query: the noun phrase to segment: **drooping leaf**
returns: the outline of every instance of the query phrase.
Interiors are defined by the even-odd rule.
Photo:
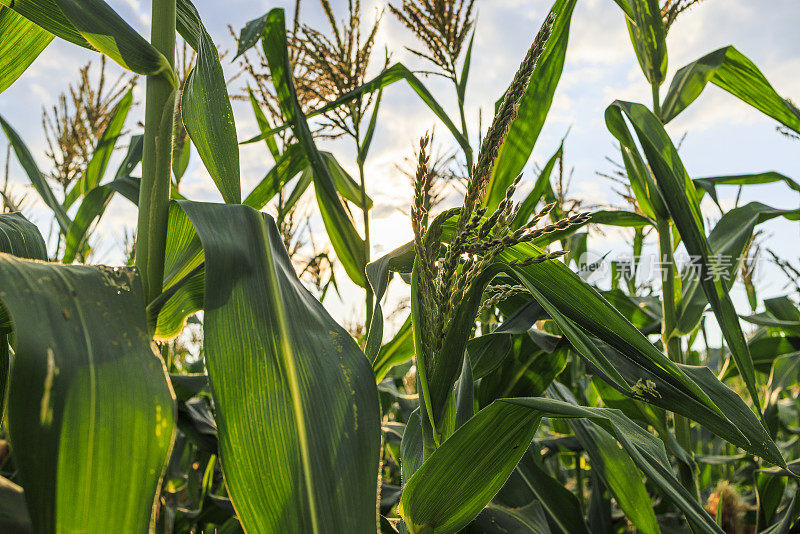
[[[550,11],[556,18],[549,38],[531,76],[528,87],[520,102],[516,118],[510,128],[507,136],[500,149],[487,189],[484,202],[490,211],[496,208],[508,188],[527,163],[543,126],[551,105],[554,93],[562,72],[567,48],[571,18],[577,0],[557,0]]]
[[[713,271],[719,263],[706,238],[696,190],[660,120],[643,105],[617,101],[607,109],[607,114],[625,114],[631,122],[646,155],[659,189],[688,252],[697,258],[700,268],[700,282],[749,391],[751,398],[760,414],[760,401],[753,364],[736,312],[724,282]]]
[[[205,301],[204,308],[205,356],[216,409],[221,459],[230,495],[244,529],[260,532],[288,532],[367,531],[375,528],[376,485],[380,439],[378,396],[370,364],[345,329],[340,328],[298,280],[273,221],[246,206],[222,205],[182,201],[180,205],[194,225],[205,250]]]
[[[106,55],[126,69],[142,75],[162,75],[175,86],[177,82],[174,71],[166,58],[128,24],[103,0],[53,0],[66,18],[83,38],[97,50]]]
[[[269,12],[262,43],[284,116],[292,125],[294,134],[303,148],[313,170],[314,188],[323,221],[329,238],[339,260],[352,281],[362,287],[366,287],[364,241],[359,235],[352,220],[338,196],[334,180],[323,157],[317,148],[297,98],[287,48],[283,10],[276,8]]]
[[[53,39],[53,35],[10,8],[3,6],[0,9],[0,93],[6,90],[26,70]]]
[[[239,156],[234,118],[217,50],[213,42],[203,26],[200,23],[198,29],[200,37],[197,44],[197,56],[196,65],[189,76],[181,97],[181,112],[186,129],[204,164],[225,201],[229,203],[241,203]]]
[[[677,71],[663,102],[660,116],[664,123],[668,123],[697,98],[709,82],[714,84],[796,132],[800,132],[800,110],[778,94],[755,64],[733,46],[726,46],[704,56]]]
[[[668,61],[666,41],[666,29],[662,19],[661,10],[658,0],[614,0],[622,8],[626,16],[626,23],[635,52],[642,71],[650,84],[660,86],[663,82],[666,76]]]
[[[718,200],[716,190],[716,185],[754,185],[783,182],[791,189],[800,193],[800,185],[794,180],[783,174],[773,171],[762,172],[762,173],[721,176],[698,178],[693,179],[695,186],[708,193],[714,202],[718,204]]]
[[[0,252],[10,254],[17,257],[47,261],[48,257],[45,243],[37,227],[18,212],[0,214]]]
[[[174,401],[162,360],[154,353],[146,327],[140,281],[133,269],[46,264],[2,254],[0,258],[0,298],[12,317],[16,332],[15,357],[9,388],[8,419],[12,446],[36,532],[69,531],[77,525],[88,531],[148,532],[151,514],[174,428]]]

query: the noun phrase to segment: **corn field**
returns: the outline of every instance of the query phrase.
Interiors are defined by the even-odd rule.
[[[0,533],[377,533],[442,534],[800,533],[800,266],[789,252],[764,248],[771,223],[798,224],[800,212],[753,201],[755,187],[773,183],[796,206],[800,183],[776,170],[699,176],[681,160],[681,140],[665,130],[713,85],[732,115],[750,107],[771,120],[786,143],[800,138],[800,111],[734,43],[716,50],[691,50],[697,59],[668,75],[667,35],[677,21],[692,17],[701,0],[617,0],[605,2],[640,69],[634,82],[653,97],[642,103],[610,98],[594,118],[606,129],[596,142],[614,152],[593,181],[622,201],[608,207],[570,194],[566,137],[542,166],[532,166],[532,155],[558,95],[579,0],[558,0],[536,16],[514,75],[493,89],[496,100],[473,103],[469,88],[487,81],[471,65],[482,16],[494,8],[489,0],[387,0],[376,14],[356,0],[299,0],[248,22],[229,9],[230,42],[214,41],[203,20],[206,1],[152,0],[147,38],[103,0],[0,0],[0,93],[11,87],[55,40],[93,57],[42,112],[41,140],[23,139],[18,126],[1,116],[4,162],[0,247]],[[408,135],[409,155],[389,170],[407,175],[412,193],[404,202],[409,242],[380,256],[373,197],[387,179],[373,170],[375,133],[386,127],[384,95],[408,90],[432,125],[424,136]],[[114,198],[136,208],[117,266],[100,265],[97,236],[106,232]],[[270,170],[249,190],[239,147],[259,147]],[[199,163],[222,202],[202,201],[184,180],[190,164]],[[762,258],[785,280],[783,295],[764,297],[753,271]],[[610,232],[625,236],[626,259],[592,258],[586,253]],[[381,46],[381,31],[389,23],[404,34],[406,66]],[[247,135],[235,125],[235,107],[246,106],[259,133]],[[644,273],[647,247],[656,250],[658,273],[652,281]],[[308,6],[323,14],[316,27],[303,15]],[[720,201],[724,191],[737,191],[735,204]],[[30,217],[32,205],[47,209],[47,217]],[[744,289],[746,300],[732,298],[734,284]],[[144,123],[130,120],[140,104]]]

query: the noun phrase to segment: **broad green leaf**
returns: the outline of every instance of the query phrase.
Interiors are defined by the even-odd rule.
[[[755,226],[776,217],[783,217],[790,220],[800,220],[800,210],[779,210],[755,201],[726,212],[708,236],[708,244],[712,253],[711,257],[723,258],[716,269],[727,292],[732,287],[740,267],[744,250],[752,238]],[[701,281],[696,271],[686,268],[681,281],[682,294],[677,311],[678,315],[677,330],[684,334],[691,332],[698,324],[706,307],[708,300],[701,288]]]
[[[0,258],[0,298],[12,317],[16,332],[15,357],[9,389],[8,415],[10,438],[36,532],[66,532],[78,525],[89,532],[149,532],[156,493],[172,438],[174,423],[174,398],[161,359],[154,353],[146,327],[140,281],[133,269],[50,264],[25,260],[2,254]]]
[[[10,8],[1,5],[0,10],[0,93],[7,89],[26,70],[53,39],[53,35],[22,16]]]
[[[507,136],[500,148],[487,189],[484,202],[490,211],[497,207],[507,189],[523,169],[529,158],[543,126],[553,100],[553,96],[562,73],[568,42],[570,23],[576,0],[557,0],[550,11],[556,18],[549,38],[531,76],[529,84],[517,110],[517,117],[512,123]]]
[[[631,122],[646,155],[660,191],[689,254],[697,258],[701,269],[700,282],[748,389],[752,401],[760,414],[760,399],[753,365],[736,311],[723,281],[712,273],[718,262],[706,238],[696,190],[660,120],[643,105],[617,101],[606,111],[618,114],[624,113]]]
[[[297,98],[287,48],[283,10],[277,8],[270,11],[262,41],[264,52],[267,57],[273,82],[276,88],[282,111],[288,122],[291,122],[294,134],[303,148],[313,170],[313,179],[319,208],[329,238],[339,260],[352,281],[363,288],[367,283],[364,272],[365,264],[365,242],[359,235],[350,216],[339,198],[333,177],[325,160],[317,148]]]
[[[205,357],[216,410],[221,458],[229,494],[245,530],[256,532],[368,532],[376,526],[376,486],[380,440],[378,396],[370,364],[348,333],[337,324],[297,279],[274,222],[249,207],[180,201],[180,205],[196,228],[205,252],[205,302],[204,307]]]
[[[0,251],[18,257],[48,261],[45,243],[38,229],[19,212],[0,214]],[[10,367],[8,336],[12,329],[7,311],[4,307],[0,306],[0,420],[4,417],[5,395]],[[2,522],[3,512],[0,507],[0,526],[3,526]],[[0,478],[0,483],[4,479]]]
[[[621,115],[608,108],[605,113],[605,119],[607,127],[620,143],[621,154],[627,176],[639,207],[646,216],[654,220],[657,216],[668,217],[667,209],[655,184],[650,170],[643,159],[625,122]]]
[[[18,212],[0,214],[0,251],[17,257],[47,261],[48,257],[45,243],[37,227]]]
[[[77,45],[89,49],[93,48],[79,32],[64,14],[56,0],[0,0],[0,5],[12,9],[38,26],[58,37]]]
[[[177,81],[174,72],[168,60],[130,26],[103,0],[53,0],[66,18],[83,38],[97,50],[106,55],[126,69],[142,75],[162,75],[176,87]]]
[[[495,401],[462,426],[427,459],[406,484],[398,509],[412,534],[431,532],[446,534],[457,532],[472,520],[498,491],[519,461],[532,439],[542,417],[588,418],[598,423],[618,441],[640,469],[673,500],[700,532],[721,532],[701,506],[676,480],[661,442],[616,410],[583,407],[557,400],[531,397]]]
[[[6,122],[4,118],[0,115],[0,124],[13,148],[19,162],[28,176],[29,180],[36,190],[44,203],[53,211],[56,220],[62,233],[66,235],[69,229],[71,222],[60,202],[55,197],[46,179],[39,169],[34,159],[27,146],[10,124]]]
[[[796,132],[800,132],[800,110],[778,94],[755,64],[731,45],[719,49],[704,56],[677,71],[662,104],[661,119],[667,124],[697,98],[709,82],[714,84]]]
[[[628,30],[641,69],[650,84],[660,86],[666,77],[668,58],[666,42],[666,29],[662,20],[661,11],[658,0],[614,0],[625,11]]]
[[[405,80],[411,88],[443,123],[454,137],[463,151],[471,151],[469,144],[462,134],[449,117],[442,107],[416,75],[404,65],[396,62],[371,80],[331,102],[305,115],[307,119],[313,118],[345,104],[362,94],[366,94],[376,91],[401,80]],[[293,126],[293,119],[286,116],[286,123],[242,142],[242,144],[256,142],[282,130]]]
[[[186,82],[181,98],[181,109],[184,125],[206,168],[214,181],[226,203],[241,203],[239,156],[234,118],[217,50],[213,42],[203,26],[199,24],[200,37],[197,46],[197,56],[196,65]]]

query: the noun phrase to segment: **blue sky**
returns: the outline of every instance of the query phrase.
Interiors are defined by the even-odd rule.
[[[610,0],[579,0],[573,19],[565,70],[549,117],[526,171],[526,178],[533,178],[533,162],[544,163],[567,130],[566,164],[574,170],[572,193],[593,203],[611,203],[617,201],[608,182],[594,173],[611,169],[605,157],[618,158],[613,139],[604,125],[603,111],[615,98],[650,103],[649,89],[635,60],[620,9]],[[781,95],[800,103],[800,36],[795,27],[800,11],[797,1],[706,0],[679,20],[669,33],[669,80],[678,68],[717,48],[731,43],[756,63]],[[680,152],[691,177],[775,170],[800,180],[800,143],[777,134],[774,122],[717,88],[710,86],[692,106],[667,127],[674,139],[687,135]],[[375,201],[373,232],[375,257],[408,240],[412,232],[406,216],[411,191],[406,178],[395,168],[422,134],[435,124],[433,116],[408,87],[397,83],[385,91],[377,132],[367,166],[368,187]],[[467,104],[467,116],[475,139],[480,108],[486,125],[495,100],[508,83],[552,2],[536,0],[478,0],[477,34]],[[44,144],[40,118],[43,105],[51,105],[92,54],[62,42],[54,42],[13,86],[0,96],[0,113],[16,127],[42,165]],[[225,50],[235,48],[226,25],[236,28],[278,5],[291,10],[294,0],[278,2],[229,0],[224,3],[196,0],[197,6],[216,44]],[[115,199],[106,215],[102,231],[94,238],[99,261],[119,262],[123,231],[135,227],[135,209],[123,199]],[[378,51],[387,45],[394,61],[402,61],[412,69],[426,67],[402,48],[414,42],[406,30],[386,11],[381,26]],[[800,257],[798,224],[779,220],[763,225],[770,235],[765,244],[792,259]],[[241,147],[242,186],[245,193],[258,182],[272,163],[264,147],[260,144]],[[209,176],[195,156],[184,181],[185,195],[200,200],[219,200]],[[750,187],[745,198],[784,208],[798,208],[800,196],[780,185]],[[149,35],[149,2],[137,0],[113,0],[108,2],[143,35]],[[433,77],[424,81],[454,117],[456,112],[453,87]],[[590,240],[590,249],[599,253],[622,249],[625,233],[613,233]],[[240,140],[257,133],[249,108],[238,103],[234,108]],[[352,149],[346,142],[323,143],[347,168],[354,170]],[[780,276],[768,269],[759,281],[765,296],[782,293]],[[317,0],[304,0],[303,19],[316,27],[322,23]],[[44,230],[50,224],[45,212],[32,205],[27,212]],[[383,2],[364,0],[365,19],[374,16]],[[12,177],[19,188],[24,187],[24,173],[12,163]],[[128,123],[131,129],[144,113],[141,103],[132,113]],[[720,195],[729,206],[736,189],[730,187]],[[343,0],[333,0],[334,9],[343,15],[347,3]],[[440,142],[451,143],[442,126],[437,127]],[[135,96],[142,102],[144,85],[142,81]],[[346,317],[350,305],[346,303],[339,312]],[[225,69],[230,76],[235,70],[228,64]],[[715,219],[719,213],[712,209],[708,214]]]

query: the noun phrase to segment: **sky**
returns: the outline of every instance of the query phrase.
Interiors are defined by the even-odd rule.
[[[615,141],[605,127],[603,111],[615,98],[650,104],[650,90],[636,61],[621,12],[612,0],[579,0],[573,16],[565,67],[548,119],[525,171],[525,180],[535,179],[535,165],[546,162],[566,133],[565,164],[574,174],[570,194],[593,204],[619,204],[610,183],[596,173],[614,170],[606,158],[619,159]],[[678,68],[720,47],[733,44],[762,70],[779,94],[800,103],[800,36],[795,26],[800,10],[798,0],[707,0],[676,21],[668,36],[669,68],[664,90]],[[679,152],[692,178],[774,170],[800,180],[800,143],[778,134],[775,122],[711,85],[690,107],[666,127],[675,141],[686,135]],[[397,169],[422,134],[436,125],[436,119],[408,86],[400,82],[386,89],[366,170],[368,190],[374,201],[372,229],[374,259],[410,239],[411,229],[407,214],[412,192],[407,178]],[[485,129],[495,101],[507,85],[551,6],[550,0],[477,0],[477,27],[466,109],[473,145],[477,139],[480,109]],[[75,78],[79,67],[97,56],[68,43],[55,40],[13,86],[0,95],[0,113],[16,128],[44,169],[45,140],[41,126],[42,106],[50,106]],[[227,26],[236,29],[274,7],[293,9],[294,1],[228,0],[224,3],[194,0],[215,43],[224,51],[236,48]],[[136,226],[136,210],[126,199],[114,198],[93,241],[97,262],[120,263],[124,232]],[[412,69],[428,68],[403,48],[416,45],[406,29],[387,11],[383,13],[376,50],[390,49],[393,61],[401,61]],[[262,143],[240,146],[242,189],[245,196],[274,163]],[[800,258],[799,224],[777,219],[762,226],[768,232],[764,244],[790,259]],[[195,153],[182,184],[183,195],[196,200],[222,200]],[[782,185],[751,186],[743,197],[781,208],[798,208],[800,196]],[[142,35],[149,36],[149,1],[112,0],[108,3]],[[622,230],[591,237],[588,246],[594,254],[623,253],[628,234]],[[332,304],[335,316],[344,322],[360,313],[362,297],[345,283],[342,302]],[[457,116],[455,93],[450,83],[431,76],[423,81],[453,117]],[[786,293],[780,274],[767,264],[756,281],[763,297]],[[245,140],[258,132],[249,105],[233,104],[239,138]],[[333,153],[356,176],[352,145],[342,141],[318,143]],[[303,0],[302,19],[315,28],[323,25],[318,0]],[[144,84],[141,79],[134,96],[140,103],[131,113],[127,124],[133,133],[143,116]],[[45,209],[31,203],[25,213],[46,232],[52,223]],[[25,175],[13,159],[11,167],[12,181],[19,192],[26,187]],[[371,20],[385,4],[379,0],[363,1],[364,19]],[[454,143],[441,123],[436,128],[438,141],[445,147]],[[721,191],[721,203],[729,208],[737,191],[731,186]],[[343,16],[348,6],[344,0],[331,0],[337,16]],[[742,289],[733,290],[737,305],[747,310]],[[223,64],[228,77],[236,73],[236,67],[227,60]],[[720,217],[717,209],[704,205],[711,220]]]

